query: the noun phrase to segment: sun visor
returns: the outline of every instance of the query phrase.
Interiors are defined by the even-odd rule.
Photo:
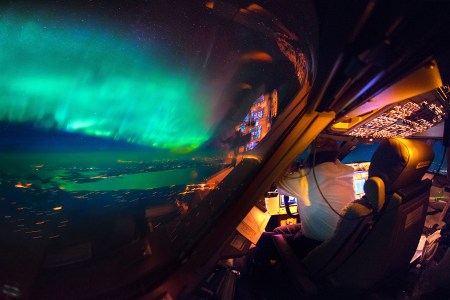
[[[410,75],[404,78],[382,92],[369,101],[350,112],[346,116],[346,118],[353,118],[367,113],[374,110],[379,109],[387,105],[407,99],[435,89],[443,85],[440,73],[436,62],[433,60],[420,68]]]

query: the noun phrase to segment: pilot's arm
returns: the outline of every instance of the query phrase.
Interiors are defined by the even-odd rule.
[[[302,169],[298,170],[298,168],[296,171],[292,171],[288,172],[281,177],[276,184],[277,185],[277,189],[280,194],[286,195],[297,198],[301,198],[300,194],[301,182],[303,171]]]

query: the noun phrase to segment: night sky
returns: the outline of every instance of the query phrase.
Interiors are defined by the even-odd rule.
[[[164,0],[108,1],[18,1],[2,1],[0,8],[0,128],[4,134],[0,138],[0,150],[23,147],[27,143],[19,138],[32,139],[34,147],[40,143],[48,147],[55,138],[60,138],[55,148],[71,148],[76,139],[88,149],[90,142],[95,149],[106,140],[181,153],[187,153],[197,149],[225,147],[221,142],[247,114],[252,102],[263,93],[277,89],[280,112],[292,98],[299,87],[295,69],[277,43],[278,36],[257,19],[251,17],[241,24],[225,11],[216,14],[205,6],[205,1]],[[21,132],[32,127],[28,135]]]
[[[206,87],[207,83],[190,66],[196,65],[183,62],[182,46],[174,44],[169,35],[177,33],[175,28],[161,25],[163,20],[146,21],[147,14],[155,15],[155,9],[145,8],[145,3],[137,2],[132,6],[119,3],[101,11],[102,1],[95,3],[89,1],[64,9],[57,6],[59,2],[42,4],[37,8],[29,4],[7,4],[0,14],[0,64],[2,68],[0,75],[0,119],[4,133],[7,128],[10,134],[17,130],[24,130],[16,124],[32,124],[36,127],[49,130],[47,135],[60,131],[95,137],[100,137],[157,148],[191,150],[197,148],[210,138],[214,123],[210,118],[215,108],[214,99]],[[180,26],[185,22],[194,27],[198,26],[187,13],[181,12]],[[70,144],[73,137],[67,136]],[[13,125],[5,127],[9,122]]]

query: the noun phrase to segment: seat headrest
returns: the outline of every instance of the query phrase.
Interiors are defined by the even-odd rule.
[[[385,187],[384,183],[382,179],[378,177],[371,177],[367,179],[364,185],[365,196],[360,199],[363,204],[367,202],[366,206],[373,208],[374,212],[379,212],[383,208],[385,201]]]
[[[420,181],[434,159],[434,153],[432,147],[422,142],[415,140],[410,140],[402,138],[394,138],[383,141],[373,155],[369,169],[369,177],[379,177],[384,181],[386,193],[390,193],[396,190]]]

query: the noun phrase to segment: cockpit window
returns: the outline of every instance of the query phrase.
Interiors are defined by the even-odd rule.
[[[342,161],[343,163],[364,162],[369,162],[371,159],[376,149],[377,149],[379,145],[378,141],[370,144],[358,144],[355,149],[352,150]]]
[[[438,173],[442,175],[447,176],[447,159],[446,152],[445,154],[446,149],[443,144],[442,141],[436,141],[433,145],[434,155],[435,153],[434,159],[431,165],[430,164],[429,172],[436,173]]]
[[[7,295],[44,298],[55,293],[54,287],[65,280],[57,274],[86,273],[89,265],[107,272],[98,265],[102,259],[113,259],[116,251],[137,247],[147,254],[151,252],[145,235],[156,226],[175,226],[180,218],[231,172],[239,154],[254,149],[270,130],[298,91],[306,86],[311,76],[311,58],[303,36],[287,29],[275,13],[256,4],[244,5],[198,1],[99,1],[64,2],[3,1],[0,12],[0,191],[0,229],[2,236],[0,247],[0,284]]]
[[[361,144],[357,145],[355,149],[350,152],[342,161],[345,163],[359,162],[366,161],[370,161],[373,155],[379,144],[376,142],[372,144]],[[442,175],[446,176],[447,172],[447,159],[445,151],[445,147],[443,146],[442,141],[435,141],[433,144],[434,155],[434,159],[428,171],[432,173],[438,173]]]

